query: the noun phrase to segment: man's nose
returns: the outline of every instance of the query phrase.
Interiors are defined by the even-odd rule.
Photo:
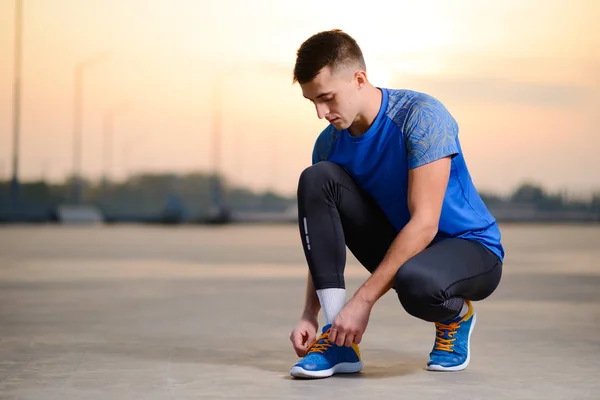
[[[329,110],[326,105],[322,103],[319,103],[315,105],[318,117],[320,119],[324,118],[329,112]]]

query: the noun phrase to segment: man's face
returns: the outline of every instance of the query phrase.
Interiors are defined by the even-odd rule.
[[[324,118],[332,124],[336,129],[340,130],[347,129],[355,120],[360,109],[360,102],[358,81],[352,69],[344,68],[337,70],[333,73],[330,67],[325,67],[319,73],[311,82],[300,85],[302,89],[303,96],[311,101],[315,106],[318,118],[320,119]]]

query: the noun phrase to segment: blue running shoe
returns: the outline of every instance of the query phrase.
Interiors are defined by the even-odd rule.
[[[457,371],[464,370],[468,365],[470,361],[470,337],[476,322],[476,315],[470,301],[465,300],[468,306],[468,313],[461,318],[457,317],[449,321],[439,322],[435,323],[436,329],[436,340],[432,351],[430,354],[430,360],[427,365],[427,369],[431,371]]]
[[[363,364],[360,358],[360,352],[357,344],[353,344],[351,347],[339,346],[329,342],[329,336],[331,324],[323,326],[322,334],[310,347],[305,357],[295,364],[290,371],[290,376],[301,378],[322,378],[329,377],[336,373],[356,373],[362,370]]]

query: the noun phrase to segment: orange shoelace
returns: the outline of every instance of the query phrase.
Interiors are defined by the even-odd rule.
[[[309,354],[315,352],[322,353],[327,350],[327,348],[331,347],[332,345],[329,340],[329,330],[326,331],[326,332],[319,337],[316,341],[312,343],[307,352],[307,354]],[[322,340],[322,343],[318,343],[321,342]]]
[[[460,326],[459,322],[454,322],[447,325],[442,323],[435,323],[436,329],[436,338],[435,349],[442,351],[453,352],[453,342],[457,339],[453,337],[457,332],[457,330]],[[448,332],[446,339],[444,336],[444,332]]]

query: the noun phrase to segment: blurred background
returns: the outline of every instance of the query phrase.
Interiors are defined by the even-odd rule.
[[[3,0],[0,5],[0,222],[132,221],[182,223],[253,221],[295,221],[295,188],[300,172],[310,164],[313,143],[325,125],[291,79],[296,49],[307,37],[323,29],[342,28],[357,39],[365,54],[369,77],[375,85],[424,91],[441,100],[458,120],[463,148],[473,178],[484,199],[499,220],[600,221],[600,132],[600,36],[596,27],[600,16],[600,2],[594,0],[424,1],[327,2],[308,0],[298,3],[270,0],[102,0]]]
[[[198,398],[304,398],[330,395],[332,386],[342,398],[366,398],[376,392],[422,399],[439,399],[441,390],[488,398],[598,399],[600,360],[600,156],[600,0],[401,0],[391,1],[159,0],[0,0],[0,397],[15,399]],[[313,33],[339,27],[356,38],[366,56],[368,75],[375,85],[426,92],[442,101],[459,123],[461,144],[475,185],[499,222],[506,254],[501,285],[488,301],[479,302],[472,373],[432,379],[424,369],[434,334],[432,325],[404,313],[393,290],[377,303],[363,343],[366,365],[362,378],[309,386],[286,379],[296,356],[288,339],[304,304],[307,267],[297,227],[296,187],[301,171],[310,165],[314,142],[325,125],[291,79],[297,47]],[[369,275],[348,251],[345,277],[348,299]]]

